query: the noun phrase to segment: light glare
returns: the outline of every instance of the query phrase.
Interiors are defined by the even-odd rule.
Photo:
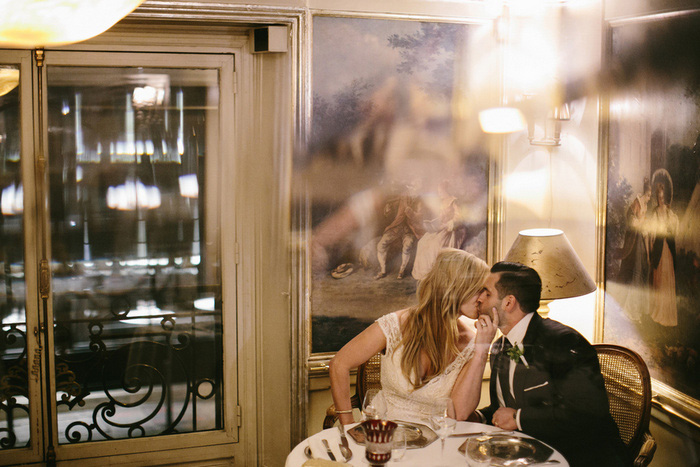
[[[525,117],[519,109],[508,107],[498,107],[483,110],[479,114],[479,120],[482,130],[487,133],[501,134],[517,132],[526,129],[526,124]]]

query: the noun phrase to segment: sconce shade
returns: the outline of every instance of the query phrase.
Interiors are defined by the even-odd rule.
[[[505,257],[505,261],[521,263],[536,270],[542,279],[542,300],[550,300],[568,298],[584,295],[596,291],[596,285],[584,267],[567,238],[561,230],[553,229],[531,229],[521,231]]]
[[[83,41],[100,34],[111,27],[141,4],[145,0],[23,0],[3,1],[3,13],[0,17],[0,46],[31,48],[63,45]]]
[[[482,110],[479,114],[479,120],[482,130],[486,133],[503,134],[517,132],[525,129],[527,125],[525,118],[520,110],[512,107],[498,107]]]
[[[568,103],[565,103],[561,105],[554,107],[552,110],[551,118],[555,120],[562,121],[569,121],[571,118],[570,109]]]

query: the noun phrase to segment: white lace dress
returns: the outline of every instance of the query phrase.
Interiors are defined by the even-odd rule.
[[[402,337],[398,315],[394,312],[380,317],[377,321],[385,336],[387,341],[385,352],[381,359],[381,375],[382,391],[387,403],[387,418],[390,419],[425,423],[429,420],[437,399],[441,397],[449,397],[458,375],[463,367],[472,357],[474,348],[473,339],[446,369],[444,373],[434,378],[422,388],[415,389],[401,371],[401,359],[403,348],[399,346]]]

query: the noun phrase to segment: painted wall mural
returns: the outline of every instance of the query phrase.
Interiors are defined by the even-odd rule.
[[[415,303],[416,284],[431,266],[441,246],[459,247],[485,259],[487,243],[488,157],[479,146],[459,143],[461,119],[455,116],[455,102],[468,86],[457,73],[473,25],[386,19],[315,16],[313,22],[313,51],[312,74],[313,105],[310,150],[295,158],[294,192],[300,212],[297,230],[309,229],[311,333],[311,353],[334,352],[380,316]]]
[[[661,39],[671,37],[669,31],[681,31],[693,23],[698,24],[698,14],[693,17],[665,18],[654,21],[632,22],[615,26],[611,34],[612,59],[626,56],[632,49],[645,51],[636,61],[644,70],[635,70],[636,78],[610,95],[605,269],[606,273],[606,290],[604,332],[605,341],[618,343],[636,350],[647,362],[652,378],[690,397],[694,406],[699,408],[700,392],[700,84],[698,62],[680,61],[683,54],[663,49],[670,47]],[[635,47],[641,39],[646,41],[644,47]]]

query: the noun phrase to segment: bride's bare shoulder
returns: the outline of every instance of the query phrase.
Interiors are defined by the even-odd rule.
[[[410,313],[410,308],[404,308],[406,309],[399,310],[394,313],[398,316],[399,323],[402,326],[406,321],[406,320]]]

